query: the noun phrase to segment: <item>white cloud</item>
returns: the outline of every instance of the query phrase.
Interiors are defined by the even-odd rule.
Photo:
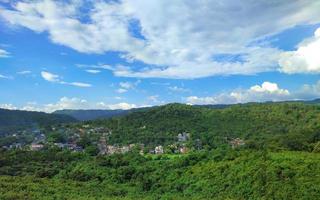
[[[78,87],[86,88],[87,87],[92,87],[92,85],[87,83],[77,82],[68,82],[62,81],[60,76],[59,75],[44,71],[42,71],[41,74],[42,78],[46,80],[47,81],[61,84],[70,85]]]
[[[160,102],[158,98],[159,98],[159,95],[153,95],[146,98],[148,99],[148,100],[154,103],[159,103]]]
[[[301,43],[298,46],[297,50],[295,51],[290,51],[282,53],[281,56],[280,61],[279,59],[280,70],[286,73],[292,74],[293,73],[320,73],[320,38],[320,28],[318,28],[314,34],[314,37],[305,40]]]
[[[121,82],[119,83],[120,87],[121,87],[125,89],[130,89],[134,88],[135,84],[134,86],[134,83],[128,82]]]
[[[240,89],[232,91],[228,93],[223,93],[213,96],[205,97],[201,97],[193,96],[187,97],[187,103],[194,104],[231,104],[240,103],[253,102],[276,101],[280,101],[292,99],[293,97],[288,90],[279,88],[276,83],[264,82],[261,86],[257,85],[253,86],[248,89]]]
[[[295,94],[295,99],[311,99],[320,98],[320,80],[313,84],[304,84]]]
[[[40,0],[19,2],[11,9],[1,8],[0,15],[11,24],[25,27],[39,33],[47,32],[52,42],[69,47],[84,53],[102,53],[113,51],[122,53],[122,57],[130,61],[138,60],[148,64],[148,67],[109,67],[115,75],[129,77],[196,78],[216,75],[249,74],[276,70],[278,66],[279,55],[281,51],[276,48],[256,42],[298,25],[315,24],[320,22],[320,1],[295,1],[289,0],[275,1],[263,0],[257,1],[249,0],[227,0],[214,3],[210,1],[176,0],[157,0],[151,1],[147,0],[93,1],[90,6],[88,1],[74,0],[67,3],[60,1]],[[131,32],[132,21],[136,22],[140,28],[142,37],[136,37]],[[82,6],[93,8],[87,13],[82,13]],[[229,56],[242,58],[239,60],[224,59]]]
[[[122,94],[120,93],[125,93],[129,90],[122,88],[120,88],[116,90],[116,92]]]
[[[46,80],[46,81],[53,82],[60,82],[59,75],[54,74],[49,72],[43,71],[41,73],[42,78]]]
[[[8,51],[1,49],[0,50],[0,58],[5,58],[10,57],[10,53]]]
[[[138,80],[134,82],[120,82],[119,85],[120,88],[115,91],[119,93],[124,93],[128,92],[128,91],[136,88],[136,86],[138,86],[141,82],[142,81]]]
[[[84,70],[87,72],[93,74],[97,74],[101,72],[100,70],[88,69],[89,70]]]

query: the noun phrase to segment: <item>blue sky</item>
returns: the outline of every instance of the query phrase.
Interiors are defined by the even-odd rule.
[[[271,2],[266,0],[258,1],[194,1],[188,0],[182,1],[156,0],[151,2],[147,0],[92,1],[80,0],[58,1],[45,0],[27,1],[12,1],[0,0],[0,108],[31,110],[50,112],[59,109],[125,109],[176,102],[195,104],[225,104],[251,102],[276,101],[299,99],[312,99],[320,97],[320,1],[292,1],[287,0]]]

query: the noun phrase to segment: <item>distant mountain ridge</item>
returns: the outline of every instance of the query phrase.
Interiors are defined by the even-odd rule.
[[[132,112],[138,111],[144,109],[153,108],[151,107],[145,108],[137,108],[126,110],[122,110],[120,109],[112,110],[92,109],[88,110],[82,109],[84,110],[70,109],[58,110],[54,112],[52,113],[54,114],[61,114],[70,116],[78,120],[82,121],[86,121],[98,119],[108,119],[113,117],[122,116],[126,115]],[[192,105],[195,107],[202,107],[214,109],[222,109],[227,108],[236,104],[210,104],[206,105]],[[310,100],[302,101],[304,100],[290,101],[284,101],[287,102],[295,102],[299,103],[299,102],[307,104],[320,104],[320,99],[313,99],[315,100]],[[257,103],[255,102],[244,103],[240,105],[242,105],[254,103]],[[280,103],[278,102],[263,102],[266,103]]]

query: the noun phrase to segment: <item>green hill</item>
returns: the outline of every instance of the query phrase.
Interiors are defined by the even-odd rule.
[[[77,120],[71,117],[66,115],[56,114],[51,114],[40,112],[22,111],[18,110],[14,110],[0,109],[0,134],[4,134],[9,132],[13,132],[19,130],[29,128],[36,128],[40,126],[45,126],[55,124],[74,122],[78,121]]]
[[[253,104],[235,105],[220,109],[212,109],[204,107],[197,107],[180,104],[170,104],[163,106],[156,107],[131,113],[125,116],[112,118],[107,120],[97,120],[90,122],[93,126],[106,126],[112,130],[112,134],[110,138],[110,142],[124,144],[134,143],[157,144],[169,144],[176,140],[176,136],[180,133],[185,131],[191,134],[192,139],[201,139],[202,143],[211,147],[218,145],[226,138],[234,138],[239,137],[244,139],[251,145],[260,145],[263,143],[269,144],[270,148],[283,148],[295,150],[306,150],[312,148],[316,142],[320,140],[320,106],[301,103],[251,103]]]

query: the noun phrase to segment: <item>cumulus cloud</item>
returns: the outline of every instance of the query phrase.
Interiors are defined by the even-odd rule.
[[[12,104],[0,104],[0,108],[3,109],[14,110],[16,110],[19,109]]]
[[[131,104],[126,102],[112,103],[111,104],[103,102],[90,102],[84,99],[78,98],[72,97],[74,98],[62,97],[56,103],[42,104],[38,104],[35,102],[29,102],[25,105],[21,107],[17,107],[11,104],[0,104],[0,108],[11,109],[17,109],[31,111],[40,111],[49,113],[53,112],[57,110],[68,109],[112,109],[110,110],[119,109],[123,109],[123,110],[142,107],[146,107],[143,105],[139,106],[135,104]]]
[[[0,58],[5,58],[10,57],[10,53],[8,51],[1,49],[0,50]]]
[[[120,52],[123,58],[130,62],[143,61],[148,67],[130,66],[125,67],[117,66],[108,68],[117,76],[133,77],[190,78],[197,78],[216,75],[249,74],[275,70],[278,68],[278,62],[281,51],[275,47],[264,45],[258,42],[266,38],[298,25],[305,24],[315,24],[320,22],[320,1],[294,1],[290,0],[276,1],[263,0],[259,1],[249,0],[241,0],[237,1],[227,0],[214,3],[210,1],[176,0],[157,0],[151,1],[147,0],[93,1],[72,0],[67,2],[48,0],[40,0],[38,1],[19,1],[10,8],[0,8],[0,14],[9,24],[25,27],[39,33],[47,32],[52,42],[69,47],[83,53],[103,53],[111,51]],[[132,22],[136,22],[138,29],[138,33],[132,34]],[[85,14],[81,12],[83,6],[91,8],[89,12]],[[235,60],[226,59],[230,57],[240,57]]]
[[[265,82],[260,85],[255,85],[247,89],[241,89],[232,91],[228,93],[223,93],[213,96],[205,97],[201,97],[193,96],[187,97],[187,103],[194,104],[231,104],[240,103],[253,102],[276,101],[281,101],[290,99],[292,97],[289,91],[285,89],[281,89],[276,83]]]
[[[320,28],[319,28],[314,32],[314,37],[306,39],[301,43],[298,46],[297,50],[295,51],[290,51],[282,53],[279,62],[280,67],[281,71],[292,74],[293,73],[319,73],[320,71],[320,58],[319,54],[320,50]]]
[[[42,71],[41,74],[42,78],[46,80],[47,81],[61,84],[70,85],[78,87],[91,87],[92,85],[87,83],[77,82],[67,82],[63,81],[59,75],[51,73],[46,71]]]

